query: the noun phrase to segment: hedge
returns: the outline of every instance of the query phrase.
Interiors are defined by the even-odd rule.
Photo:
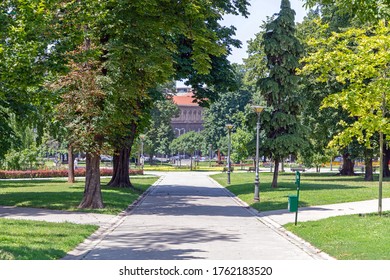
[[[40,170],[18,171],[8,171],[0,170],[0,179],[8,179],[29,178],[41,178],[64,177],[68,176],[68,169],[62,169],[60,170]],[[112,176],[113,170],[108,168],[100,168],[100,176]],[[143,170],[139,169],[130,169],[129,171],[130,175],[143,175]],[[85,176],[85,168],[76,168],[75,171],[75,176]]]

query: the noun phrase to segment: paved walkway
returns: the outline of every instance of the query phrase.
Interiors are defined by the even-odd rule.
[[[325,254],[277,229],[270,224],[265,222],[238,200],[204,173],[180,172],[182,173],[166,173],[133,210],[112,228],[88,244],[83,244],[70,253],[65,259],[81,259],[94,260],[98,259],[115,260],[125,259],[130,260],[185,260],[194,259],[235,260],[239,259],[246,260],[262,259],[273,260],[310,260],[328,258]]]
[[[136,259],[140,260],[163,259],[171,260],[176,259],[184,260],[191,259],[242,259],[247,260],[256,259],[279,260],[330,259],[330,257],[283,229],[282,225],[294,221],[296,213],[290,213],[286,210],[271,211],[259,213],[249,207],[209,177],[207,173],[179,172],[181,173],[159,173],[161,178],[131,211],[125,212],[117,216],[86,213],[74,213],[32,208],[0,207],[0,217],[20,219],[29,219],[56,222],[68,222],[99,225],[100,229],[66,256],[65,259]],[[299,209],[298,221],[316,220],[332,216],[373,212],[377,211],[377,199],[372,201],[358,202],[303,208]],[[383,210],[390,210],[390,199],[383,199]]]

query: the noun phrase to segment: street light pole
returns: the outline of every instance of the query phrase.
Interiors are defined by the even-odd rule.
[[[209,144],[209,167],[211,167],[211,163],[212,151],[212,144]]]
[[[260,184],[259,176],[259,142],[260,122],[260,115],[262,111],[263,111],[265,107],[263,106],[252,106],[257,115],[256,135],[256,149],[255,170],[256,176],[255,174],[254,189],[254,201],[260,201],[259,188],[259,182]]]
[[[144,167],[144,142],[145,136],[146,135],[142,134],[138,137],[140,137],[141,143],[141,161],[142,159],[141,165],[142,171]]]
[[[233,127],[233,125],[231,124],[227,124],[226,127],[228,130],[228,162],[227,179],[227,184],[229,184],[231,183],[230,179],[231,167],[230,155],[231,145],[231,131]]]

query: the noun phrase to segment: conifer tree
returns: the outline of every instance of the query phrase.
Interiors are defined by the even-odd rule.
[[[295,35],[295,11],[291,9],[290,1],[286,0],[282,0],[281,5],[281,10],[275,19],[267,24],[265,32],[263,36],[263,44],[266,57],[268,73],[267,77],[259,80],[258,85],[259,88],[268,108],[262,115],[262,127],[265,131],[265,138],[263,148],[266,155],[272,158],[275,162],[274,176],[272,186],[277,188],[278,168],[279,163],[289,155],[297,153],[306,143],[301,134],[302,130],[298,118],[302,101],[298,92],[298,83],[299,79],[296,75],[296,70],[299,65],[299,58],[304,50]]]

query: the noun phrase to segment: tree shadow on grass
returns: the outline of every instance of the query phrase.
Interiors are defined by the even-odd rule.
[[[12,259],[17,260],[52,260],[59,259],[65,256],[67,252],[60,250],[52,248],[48,249],[40,249],[36,248],[33,246],[17,246],[19,247],[11,246],[1,246],[0,249],[3,250],[5,254]]]
[[[49,180],[39,180],[35,179],[29,180],[15,180],[9,179],[11,180],[1,180],[0,183],[0,189],[13,188],[25,188],[38,187],[42,187],[42,185],[51,186],[60,185],[58,184],[63,184],[69,187],[82,184],[80,183],[82,182],[78,182],[74,184],[68,184],[66,181],[62,180],[51,179]]]
[[[139,197],[139,193],[126,188],[114,188],[102,187],[102,194],[104,205],[105,203],[106,208],[101,210],[97,209],[94,210],[90,209],[79,209],[77,208],[83,196],[84,187],[82,186],[73,185],[70,189],[65,186],[60,187],[56,190],[53,185],[53,191],[34,191],[34,187],[31,191],[23,191],[23,189],[19,189],[17,191],[4,193],[0,195],[0,205],[7,206],[29,207],[36,208],[40,208],[58,210],[76,211],[81,212],[106,213],[107,211],[111,214],[116,214],[125,209],[136,199]]]

